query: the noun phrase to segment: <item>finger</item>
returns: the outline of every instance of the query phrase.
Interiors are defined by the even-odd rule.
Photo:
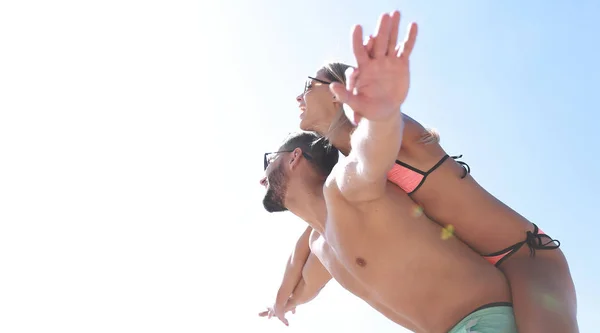
[[[296,307],[293,307],[291,310],[292,314],[295,314],[296,312]]]
[[[357,112],[353,112],[353,117],[352,121],[355,126],[357,126],[363,117],[359,114]]]
[[[279,313],[278,315],[277,313],[277,318],[283,323],[287,326],[289,325],[289,324],[286,318],[285,317],[285,313]]]
[[[391,27],[390,38],[388,43],[387,54],[389,55],[396,54],[396,48],[398,40],[399,30],[400,16],[400,12],[396,10],[392,13],[391,18]]]
[[[406,37],[402,50],[399,50],[398,57],[404,57],[407,59],[409,58],[413,50],[415,44],[418,31],[418,27],[416,23],[412,22],[407,33],[407,37]]]
[[[358,123],[353,121],[355,120],[358,121],[360,119],[358,114],[355,114],[354,109],[361,109],[361,100],[359,96],[354,94],[347,90],[345,88],[342,84],[336,82],[329,85],[331,92],[335,95],[338,100],[346,105],[343,106],[344,111],[349,120],[355,125]]]
[[[357,68],[350,67],[346,69],[345,73],[346,81],[347,81],[346,85],[346,89],[351,92],[353,92],[356,85],[356,82],[359,75],[359,69]]]
[[[373,55],[373,48],[375,39],[374,38],[372,35],[370,35],[366,44],[365,43],[365,48],[369,57],[372,57]]]
[[[386,55],[387,48],[390,35],[391,25],[391,19],[388,13],[384,13],[380,18],[378,24],[376,32],[374,50],[373,58],[377,58],[382,57]]]
[[[360,108],[359,104],[361,100],[359,96],[354,94],[346,89],[343,84],[336,82],[331,84],[330,83],[329,88],[335,96],[337,100],[347,105],[343,105],[344,113],[348,106],[353,109],[355,108]],[[353,118],[348,118],[351,119]]]
[[[330,91],[333,93],[337,100],[343,103],[347,103],[350,98],[351,100],[351,93],[345,88],[343,84],[336,82],[334,82],[330,84]]]
[[[356,112],[348,105],[344,105],[343,107],[344,113],[347,118],[353,126],[357,126],[362,116]]]
[[[356,25],[353,30],[352,39],[353,51],[356,59],[359,66],[369,60],[369,57],[364,47],[362,42],[363,38],[363,33],[361,25]]]
[[[262,311],[264,312],[260,312],[259,315],[260,317],[264,317],[268,315],[268,311]]]

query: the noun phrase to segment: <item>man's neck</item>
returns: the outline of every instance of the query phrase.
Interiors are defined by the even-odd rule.
[[[322,234],[324,230],[325,224],[327,217],[327,211],[323,193],[323,183],[308,186],[308,185],[302,187],[302,190],[298,191],[299,195],[295,197],[288,196],[286,205],[288,210],[308,223],[313,229]]]

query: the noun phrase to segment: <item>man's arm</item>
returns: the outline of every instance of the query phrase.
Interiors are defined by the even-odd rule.
[[[290,310],[298,305],[306,303],[314,299],[323,288],[332,278],[330,274],[314,254],[311,253],[308,258],[305,265],[302,270],[302,277],[298,284],[294,290],[285,307],[286,311]]]
[[[332,278],[330,274],[314,254],[311,253],[302,272],[302,278],[294,290],[293,294],[285,306],[285,312],[291,311],[298,305],[304,304],[314,299],[324,287]],[[403,316],[396,313],[388,307],[374,300],[370,300],[369,304],[386,317],[397,323],[399,323],[406,328],[415,332],[419,331],[413,323]]]
[[[309,244],[309,240],[312,229],[309,225],[299,239],[292,254],[291,254],[287,263],[283,279],[277,293],[275,304],[275,309],[279,310],[279,309],[283,310],[284,305],[288,300],[290,296],[295,289],[302,277],[303,268],[309,257],[310,251]]]
[[[301,270],[300,277],[292,292],[283,295],[287,295],[280,305],[276,304],[275,308],[259,313],[260,317],[267,317],[275,316],[288,327],[289,323],[285,316],[287,312],[295,310],[296,306],[310,301],[316,297],[320,291],[332,277],[314,254],[310,253]]]

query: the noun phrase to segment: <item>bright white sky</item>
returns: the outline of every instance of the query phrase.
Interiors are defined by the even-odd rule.
[[[306,77],[328,60],[353,61],[350,51],[350,25],[360,23],[371,33],[380,12],[401,9],[406,18],[420,22],[420,33],[413,59],[414,79],[405,112],[442,132],[442,143],[452,155],[463,153],[478,181],[562,241],[578,287],[581,332],[590,332],[600,324],[597,314],[600,290],[594,282],[598,272],[588,260],[596,248],[589,208],[597,201],[598,174],[561,174],[572,165],[584,165],[583,172],[599,169],[596,154],[590,154],[600,140],[586,110],[599,109],[591,87],[598,86],[598,48],[591,45],[594,4],[559,8],[539,14],[536,7],[485,5],[476,2],[430,5],[380,0],[361,6],[338,0],[323,4],[316,0],[288,3],[267,0],[247,1],[22,1],[0,3],[0,332],[318,332],[400,332],[404,331],[332,282],[313,303],[299,308],[287,328],[277,321],[258,318],[257,313],[273,302],[286,259],[305,224],[290,214],[267,214],[262,207],[262,153],[277,146],[287,133],[297,129],[299,115],[294,98],[301,91]],[[576,41],[550,26],[557,22],[551,14],[586,27],[569,26],[579,34]]]

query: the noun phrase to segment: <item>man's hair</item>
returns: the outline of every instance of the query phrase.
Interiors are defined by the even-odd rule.
[[[314,132],[308,131],[299,131],[291,134],[287,137],[282,145],[280,150],[285,151],[290,151],[294,149],[299,148],[305,153],[310,156],[309,161],[322,176],[327,177],[331,172],[333,168],[338,162],[339,154],[338,150],[330,143],[328,139]]]

